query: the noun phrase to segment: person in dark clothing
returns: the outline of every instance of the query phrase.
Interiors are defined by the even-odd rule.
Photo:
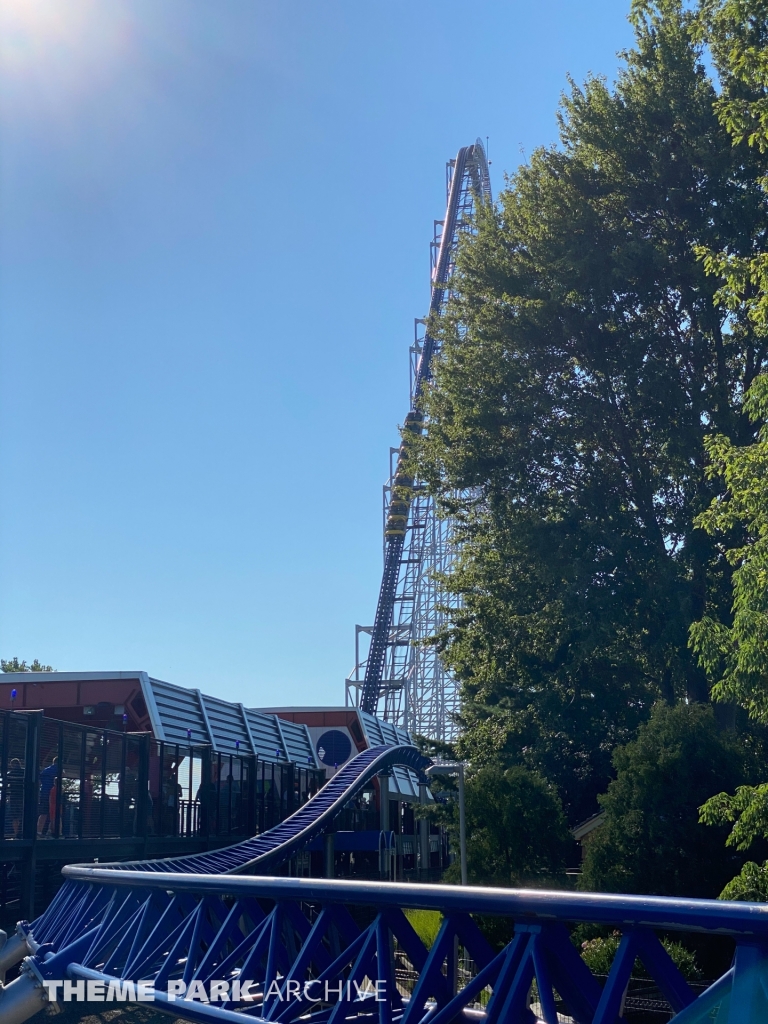
[[[217,800],[218,785],[217,783],[219,767],[215,762],[211,764],[207,784],[202,777],[195,798],[198,803],[200,828],[202,834],[216,834],[223,832]]]
[[[42,836],[50,822],[49,811],[50,795],[58,777],[58,770],[57,757],[54,756],[50,765],[40,772],[40,786],[38,810],[37,835]]]

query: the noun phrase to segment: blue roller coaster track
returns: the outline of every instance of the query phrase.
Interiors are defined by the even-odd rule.
[[[63,869],[68,882],[35,927],[27,942],[35,951],[24,958],[20,975],[0,992],[0,1023],[20,1024],[52,1003],[85,998],[95,1001],[150,998],[156,1010],[202,1024],[241,1024],[248,1019],[286,1024],[452,1024],[457,1021],[491,1024],[620,1024],[632,1003],[631,979],[639,959],[655,992],[654,1009],[675,1024],[764,1024],[768,1017],[768,906],[756,904],[603,894],[160,872],[73,866]],[[658,934],[707,933],[735,948],[730,965],[716,980],[693,987],[675,964]],[[572,941],[569,926],[576,921],[601,926],[622,936],[606,978],[594,976]],[[442,924],[431,946],[421,941],[405,911],[414,909],[438,910]],[[507,918],[510,940],[500,949],[491,946],[473,915]],[[460,971],[459,959],[474,969]]]
[[[345,765],[304,805],[281,823],[261,835],[216,851],[173,858],[101,865],[101,869],[134,879],[140,888],[144,886],[148,875],[181,877],[218,878],[240,873],[259,873],[279,867],[308,845],[314,837],[328,828],[346,805],[376,777],[389,772],[394,766],[402,766],[419,773],[430,763],[414,746],[381,744],[359,753]],[[0,1024],[8,1024],[11,1003],[6,995],[29,987],[29,970],[35,971],[35,958],[54,949],[66,949],[100,920],[103,930],[105,909],[104,889],[96,889],[73,877],[67,879],[48,909],[34,923],[19,922],[16,932],[0,949],[0,972],[2,976],[23,958],[29,969],[0,993]],[[41,1007],[32,999],[33,1013]],[[31,1014],[27,1012],[18,1019],[24,1020]]]
[[[409,470],[407,446],[404,442],[399,451],[385,527],[385,543],[384,566],[360,701],[363,710],[374,715],[383,699],[385,707],[389,682],[384,679],[384,674],[405,540],[415,481]],[[485,151],[479,138],[475,144],[460,149],[454,163],[438,255],[433,275],[429,318],[439,315],[443,310],[450,293],[450,281],[460,234],[470,228],[475,205],[491,201],[490,179]],[[416,373],[412,406],[405,418],[404,429],[415,435],[423,430],[423,415],[419,408],[419,402],[424,386],[431,376],[433,358],[437,349],[437,342],[429,328],[424,338]]]
[[[174,858],[122,863],[113,867],[140,871],[177,872],[195,874],[227,874],[250,871],[262,873],[267,869],[284,863],[302,849],[331,823],[348,803],[375,777],[395,766],[405,766],[420,772],[429,762],[414,746],[396,746],[380,745],[361,752],[344,765],[308,802],[281,823],[261,835],[217,851]]]

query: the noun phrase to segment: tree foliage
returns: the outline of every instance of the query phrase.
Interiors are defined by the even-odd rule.
[[[725,887],[720,895],[720,899],[756,902],[768,902],[768,861],[760,865],[750,860],[742,868],[741,872],[732,879]]]
[[[745,411],[753,421],[761,423],[758,439],[752,444],[740,447],[721,434],[706,440],[710,463],[709,474],[723,480],[725,491],[696,521],[710,535],[723,539],[724,555],[734,570],[732,580],[732,607],[724,614],[712,609],[690,628],[691,644],[713,684],[712,691],[716,699],[734,701],[747,708],[751,716],[762,722],[768,722],[768,375],[754,380],[744,403]]]
[[[490,764],[470,773],[465,784],[468,874],[470,883],[508,886],[562,884],[569,854],[573,844],[557,793],[542,777],[519,766],[504,769],[497,764]],[[455,801],[451,802],[450,826],[454,836],[454,849],[458,849],[458,820]],[[459,864],[454,864],[447,880],[459,880]]]
[[[540,775],[521,766],[504,767],[498,760],[481,766],[468,766],[465,784],[466,832],[469,883],[506,886],[564,884],[567,864],[572,857],[574,844],[567,826],[562,804],[555,788]],[[431,784],[436,802],[416,808],[416,814],[444,827],[451,838],[452,849],[458,852],[460,847],[459,825],[458,782],[456,776],[436,775]],[[457,858],[445,874],[446,881],[458,883],[460,879],[460,864]]]
[[[571,822],[589,816],[612,774],[611,752],[631,739],[657,699],[707,701],[707,679],[687,646],[689,625],[708,607],[726,607],[730,569],[715,541],[694,524],[719,490],[718,480],[706,477],[704,436],[714,429],[734,441],[743,438],[742,395],[766,358],[764,346],[752,327],[713,302],[721,281],[707,272],[695,248],[746,254],[766,217],[749,147],[735,147],[713,110],[718,95],[703,66],[693,17],[675,0],[634,5],[636,41],[614,88],[596,77],[570,89],[561,106],[559,146],[540,150],[508,182],[495,208],[480,211],[477,234],[460,247],[454,301],[438,326],[443,346],[423,402],[429,426],[414,456],[442,511],[458,517],[460,554],[446,587],[463,605],[437,643],[462,686],[462,736],[458,753],[478,763],[522,764],[556,784]]]
[[[764,0],[701,0],[698,29],[700,38],[705,39],[712,54],[722,88],[715,105],[719,119],[737,146],[744,143],[763,154],[768,153],[768,19],[768,3]]]
[[[725,843],[742,851],[748,849],[758,838],[768,838],[768,784],[761,784],[757,786],[739,786],[733,796],[721,791],[706,801],[700,809],[700,822],[709,825],[733,825]]]
[[[757,435],[734,439],[717,432],[706,441],[710,477],[722,482],[724,490],[696,520],[700,527],[718,540],[729,564],[734,567],[730,608],[707,607],[703,616],[691,629],[691,644],[712,683],[715,698],[740,702],[757,720],[768,721],[768,475],[768,376],[757,376],[749,382],[743,407],[744,421],[757,428]],[[715,105],[720,121],[737,148],[754,150],[756,182],[764,193],[768,185],[768,4],[762,0],[703,0],[699,29],[709,42],[724,88]],[[700,247],[698,251],[708,271],[719,278],[720,286],[714,298],[732,317],[736,330],[753,333],[760,341],[760,353],[768,352],[768,261],[765,232],[756,233],[750,250],[741,253],[726,247]]]
[[[581,956],[593,974],[605,976],[609,973],[621,941],[621,933],[616,932],[606,937],[601,936],[583,942]],[[701,978],[701,972],[698,966],[695,953],[679,943],[665,937],[661,940],[663,946],[685,978],[695,981]],[[632,972],[633,978],[648,978],[649,974],[639,958],[635,960]]]
[[[17,657],[7,660],[0,659],[0,672],[4,673],[21,672],[54,672],[51,666],[42,664],[36,659],[28,666],[26,660],[19,661]]]
[[[705,441],[710,463],[708,475],[721,484],[721,491],[696,523],[717,542],[732,571],[730,607],[708,605],[702,618],[691,626],[690,643],[711,682],[714,699],[737,702],[760,722],[768,722],[768,376],[761,375],[750,381],[743,406],[744,420],[758,435],[734,439],[717,432]],[[736,148],[753,150],[756,181],[764,193],[768,185],[768,4],[760,0],[702,0],[699,26],[702,37],[707,39],[723,88],[714,106],[722,126],[731,136]],[[729,313],[734,332],[753,333],[765,351],[768,346],[768,256],[764,231],[758,233],[749,251],[699,246],[698,253],[708,271],[721,281],[714,300]],[[768,836],[768,784],[738,787],[734,795],[720,792],[701,806],[702,823],[730,827],[727,844],[742,851]],[[722,892],[723,899],[768,899],[768,863],[748,862]]]
[[[699,517],[699,524],[711,534],[723,538],[726,557],[734,567],[732,608],[729,616],[719,617],[709,613],[691,627],[691,643],[713,683],[713,695],[718,699],[735,701],[744,706],[752,717],[764,723],[768,721],[768,376],[761,376],[752,385],[745,401],[745,410],[754,422],[761,422],[758,438],[752,445],[737,447],[722,435],[710,438],[707,445],[711,460],[711,474],[722,477],[726,489],[724,495]],[[768,840],[768,783],[739,787],[733,796],[721,791],[702,805],[700,819],[705,824],[731,827],[726,844],[744,851],[760,840]],[[721,893],[723,899],[768,900],[768,862],[759,865],[750,860]],[[735,534],[739,540],[728,547]]]
[[[654,709],[650,720],[640,728],[636,739],[613,753],[617,776],[600,799],[605,815],[604,824],[589,836],[580,887],[590,890],[715,897],[744,861],[725,848],[725,828],[709,829],[699,822],[699,806],[724,786],[733,786],[748,780],[744,749],[732,737],[718,729],[712,709],[700,704],[670,706],[660,703]]]

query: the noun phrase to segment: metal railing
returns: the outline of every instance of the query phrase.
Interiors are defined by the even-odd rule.
[[[617,1024],[636,960],[640,959],[675,1024],[764,1024],[768,1017],[768,909],[767,905],[637,896],[281,878],[147,873],[74,866],[65,869],[67,883],[47,912],[22,937],[29,954],[20,975],[0,995],[0,1024],[19,1024],[45,1005],[57,978],[91,981],[103,986],[145,983],[157,1010],[197,1022],[235,1021],[232,1010],[284,1024],[339,1024],[343,1020],[444,1024],[482,1012],[486,1024],[567,1020],[583,1024]],[[670,933],[706,933],[724,944],[730,966],[702,991],[693,990],[659,938]],[[592,974],[570,937],[577,922],[604,926],[622,934],[608,977]],[[430,946],[420,940],[405,911],[420,909],[439,911],[442,923]],[[486,918],[508,918],[509,940],[493,946],[481,925]],[[473,960],[473,972],[460,970],[465,958]]]

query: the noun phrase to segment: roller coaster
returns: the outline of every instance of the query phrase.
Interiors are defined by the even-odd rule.
[[[64,883],[45,912],[33,922],[20,921],[13,936],[0,935],[0,1024],[20,1024],[41,1012],[83,1001],[83,1013],[129,1001],[148,1002],[161,1013],[205,1024],[243,1024],[244,1019],[283,1024],[453,1024],[457,1021],[490,1024],[617,1024],[629,1011],[628,992],[637,961],[641,962],[666,1014],[677,1024],[764,1024],[768,1019],[768,905],[621,895],[271,877],[333,823],[346,804],[367,785],[401,765],[422,776],[428,762],[414,746],[382,744],[358,753],[310,800],[273,829],[224,849],[161,860],[65,867]],[[399,641],[393,611],[420,541],[406,539],[422,494],[409,471],[405,444],[399,449],[386,521],[385,567],[362,691],[362,708],[401,722],[418,695],[403,676],[388,676]],[[439,315],[446,301],[459,233],[470,228],[474,206],[491,198],[485,155],[480,143],[462,149],[450,168],[447,211],[434,270],[431,312]],[[706,933],[734,949],[729,968],[712,982],[694,987],[678,969],[661,938],[676,933]],[[594,976],[571,939],[571,924],[599,925],[622,936],[606,977]],[[424,428],[418,398],[429,376],[436,343],[428,329],[423,339],[405,431],[418,432]],[[431,944],[418,937],[408,910],[439,911],[440,929]],[[476,918],[506,918],[505,940],[492,947]],[[412,639],[415,624],[399,621]]]
[[[384,566],[373,627],[357,629],[371,635],[366,659],[356,652],[354,685],[361,708],[412,732],[439,740],[451,740],[455,728],[456,688],[432,646],[422,643],[443,625],[446,595],[437,593],[436,576],[450,568],[453,553],[450,522],[437,516],[433,501],[409,468],[408,435],[421,434],[425,423],[419,400],[432,374],[433,358],[440,348],[433,329],[450,296],[456,253],[461,235],[472,230],[477,206],[492,201],[488,164],[482,142],[478,139],[473,146],[462,147],[447,167],[447,199],[444,220],[436,223],[436,236],[432,244],[432,285],[428,319],[416,322],[427,327],[425,334],[414,341],[410,408],[404,420],[403,437],[385,494]]]

